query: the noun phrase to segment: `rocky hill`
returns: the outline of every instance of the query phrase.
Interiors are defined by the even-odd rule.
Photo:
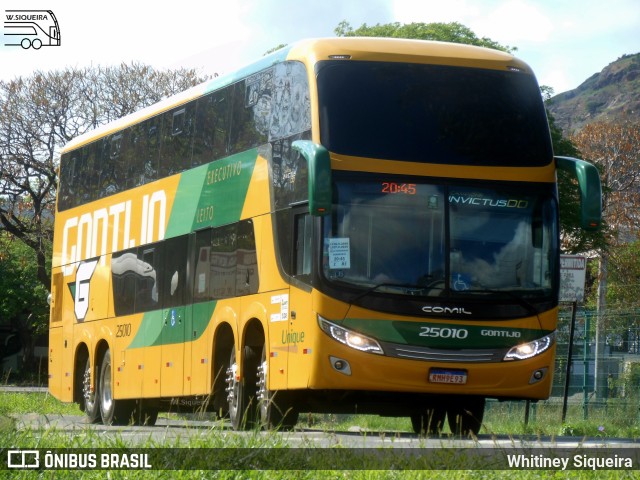
[[[614,121],[625,116],[636,120],[640,119],[640,53],[632,55],[626,55],[620,58],[589,78],[576,89],[557,95],[549,100],[547,107],[554,117],[558,126],[562,128],[565,135],[569,135],[581,129],[584,125],[597,121]]]

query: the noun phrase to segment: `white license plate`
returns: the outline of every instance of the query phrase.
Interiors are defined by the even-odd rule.
[[[435,369],[431,369],[429,373],[429,381],[432,383],[461,384],[466,384],[467,380],[467,372],[462,370],[453,370]]]

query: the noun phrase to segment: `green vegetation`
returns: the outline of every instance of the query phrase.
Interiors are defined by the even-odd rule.
[[[183,471],[165,470],[142,471],[132,470],[69,470],[12,472],[11,478],[109,478],[113,479],[174,478],[229,478],[310,479],[314,478],[351,479],[411,479],[416,478],[457,479],[467,478],[490,479],[513,478],[514,470],[396,470],[404,460],[385,457],[382,462],[389,460],[389,466],[384,470],[366,470],[368,460],[357,457],[357,450],[344,449],[344,454],[337,454],[343,462],[362,462],[363,470],[289,470],[300,464],[304,451],[289,448],[302,446],[292,442],[291,436],[257,431],[241,434],[232,433],[223,422],[210,422],[203,426],[192,426],[194,435],[176,436],[170,426],[159,426],[152,429],[155,434],[152,438],[149,429],[138,428],[139,437],[133,439],[129,428],[106,436],[100,427],[77,428],[67,431],[56,429],[24,429],[13,417],[26,414],[55,415],[82,415],[77,407],[62,404],[46,393],[0,393],[0,455],[4,456],[4,449],[9,447],[48,449],[91,449],[82,451],[93,452],[97,449],[126,449],[135,446],[151,453],[154,467],[164,464],[171,468],[171,456],[158,449],[179,449],[180,458],[193,458],[191,465],[201,464],[215,466],[219,458],[203,459],[201,449],[228,449],[215,452],[230,459],[243,456],[239,461],[244,467],[250,457],[260,464],[260,454],[270,464],[278,458],[278,470],[187,470]],[[553,439],[558,436],[575,435],[578,443],[585,437],[625,437],[638,438],[637,405],[627,405],[619,401],[592,408],[589,421],[575,420],[582,415],[581,406],[573,405],[569,410],[570,423],[559,425],[561,406],[544,402],[530,412],[529,426],[524,425],[524,402],[490,403],[486,413],[482,434],[510,434],[516,442],[521,435],[537,436],[549,436]],[[375,435],[399,442],[411,432],[409,419],[359,415],[309,415],[301,418],[299,427],[316,431],[349,431],[367,436]],[[551,478],[635,478],[636,471],[583,471],[517,470],[518,479]],[[474,455],[469,451],[456,451],[448,447],[448,433],[443,433],[442,449],[435,450],[437,463],[455,465],[457,455]],[[336,450],[314,454],[313,463],[322,467],[336,464]],[[430,465],[427,459],[418,461],[417,465]],[[169,414],[172,419],[181,418],[175,414]],[[8,472],[0,470],[0,479]],[[376,458],[375,465],[380,468],[380,460]],[[310,441],[302,447],[313,447]]]

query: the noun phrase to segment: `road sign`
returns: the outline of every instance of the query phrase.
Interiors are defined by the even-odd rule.
[[[571,255],[561,255],[560,260],[560,302],[584,302],[587,258],[583,256]]]

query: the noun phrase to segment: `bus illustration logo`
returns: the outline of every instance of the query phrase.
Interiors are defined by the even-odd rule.
[[[5,10],[4,33],[5,46],[18,46],[24,49],[32,48],[38,50],[43,46],[60,46],[61,42],[59,25],[55,16],[51,10]]]

